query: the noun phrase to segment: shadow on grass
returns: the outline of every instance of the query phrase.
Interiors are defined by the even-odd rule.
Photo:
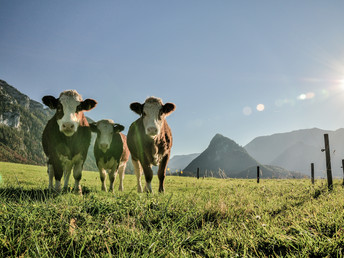
[[[320,196],[329,191],[327,187],[325,186],[321,186],[320,188],[316,189],[314,189],[314,192],[310,194],[310,199],[305,198],[302,200],[296,202],[289,205],[283,205],[282,207],[275,209],[277,210],[272,210],[272,211],[268,213],[273,217],[274,217],[284,212],[292,207],[300,207],[304,205],[307,202],[311,200],[311,198],[316,199],[318,199]]]
[[[47,189],[24,189],[20,187],[7,187],[5,188],[0,188],[0,198],[4,200],[8,200],[16,202],[25,201],[44,201],[49,199],[53,199],[60,195],[67,194],[67,193],[71,193],[74,191],[62,191],[60,194],[55,191]],[[83,195],[88,195],[91,191],[89,188],[85,187],[82,188]]]

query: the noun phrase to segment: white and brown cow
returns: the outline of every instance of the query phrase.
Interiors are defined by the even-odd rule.
[[[129,158],[129,151],[127,145],[126,136],[120,132],[124,130],[124,126],[119,124],[115,124],[112,120],[101,120],[96,123],[91,123],[90,125],[92,132],[96,132],[97,136],[96,141],[94,147],[94,153],[96,161],[100,174],[101,183],[102,183],[101,187],[103,191],[106,191],[105,178],[106,180],[107,170],[111,170],[109,172],[110,186],[109,191],[114,192],[114,182],[118,173],[120,178],[119,191],[123,191],[123,184],[124,174],[127,162]]]
[[[52,109],[56,110],[55,114],[48,122],[43,132],[42,141],[44,151],[48,158],[49,189],[53,189],[53,179],[55,176],[55,190],[60,192],[61,188],[61,182],[62,174],[64,177],[64,190],[68,189],[68,183],[72,168],[75,181],[74,191],[82,195],[82,190],[80,184],[82,173],[83,165],[86,159],[91,137],[91,130],[83,112],[90,110],[96,106],[97,102],[92,99],[87,99],[83,101],[81,96],[74,90],[69,90],[61,93],[58,99],[52,96],[46,96],[42,98],[43,103]]]
[[[146,182],[145,191],[152,192],[151,180],[153,176],[152,165],[157,166],[159,165],[158,173],[159,183],[159,192],[164,192],[164,181],[166,173],[166,168],[169,160],[172,143],[172,137],[171,130],[166,121],[165,117],[172,113],[175,109],[175,105],[172,103],[163,104],[162,100],[154,97],[150,97],[142,104],[137,102],[130,104],[130,109],[141,116],[141,117],[131,124],[128,133],[128,146],[131,153],[134,168],[137,179],[137,184],[138,192],[142,192],[141,179],[142,169],[144,173]]]

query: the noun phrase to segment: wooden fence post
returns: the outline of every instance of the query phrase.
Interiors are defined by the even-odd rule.
[[[311,181],[314,186],[314,163],[311,163]]]
[[[260,168],[261,167],[257,166],[257,183],[259,183],[260,175]]]
[[[342,163],[343,173],[343,181],[342,185],[344,186],[344,159],[342,159]]]
[[[199,179],[199,168],[197,168],[197,179]]]
[[[331,168],[330,151],[329,139],[328,134],[324,134],[325,147],[326,161],[327,178],[328,184],[328,189],[331,190],[333,189],[332,173]]]

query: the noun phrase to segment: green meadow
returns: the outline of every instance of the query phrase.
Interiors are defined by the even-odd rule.
[[[115,185],[115,194],[101,191],[98,173],[84,171],[82,179],[83,196],[78,196],[71,193],[56,194],[48,191],[48,176],[45,167],[6,163],[0,162],[0,257],[193,257],[265,257],[269,256],[300,257],[341,257],[344,253],[344,191],[341,180],[334,180],[334,189],[328,192],[326,180],[317,180],[313,186],[309,179],[275,180],[261,180],[258,185],[256,180],[207,178],[203,179],[167,176],[165,184],[166,194],[158,194],[158,177],[153,177],[153,194],[137,194],[136,189],[136,178],[132,175],[125,175],[124,192],[118,192],[118,178]],[[74,185],[71,176],[70,185]]]

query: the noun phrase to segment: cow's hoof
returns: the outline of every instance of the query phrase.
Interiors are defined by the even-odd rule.
[[[79,196],[83,196],[82,191],[75,191],[74,194]]]
[[[75,188],[74,190],[74,194],[77,195],[82,196],[82,190],[80,186],[79,188]]]
[[[153,190],[151,188],[145,187],[144,190],[144,192],[149,193],[153,193]]]

